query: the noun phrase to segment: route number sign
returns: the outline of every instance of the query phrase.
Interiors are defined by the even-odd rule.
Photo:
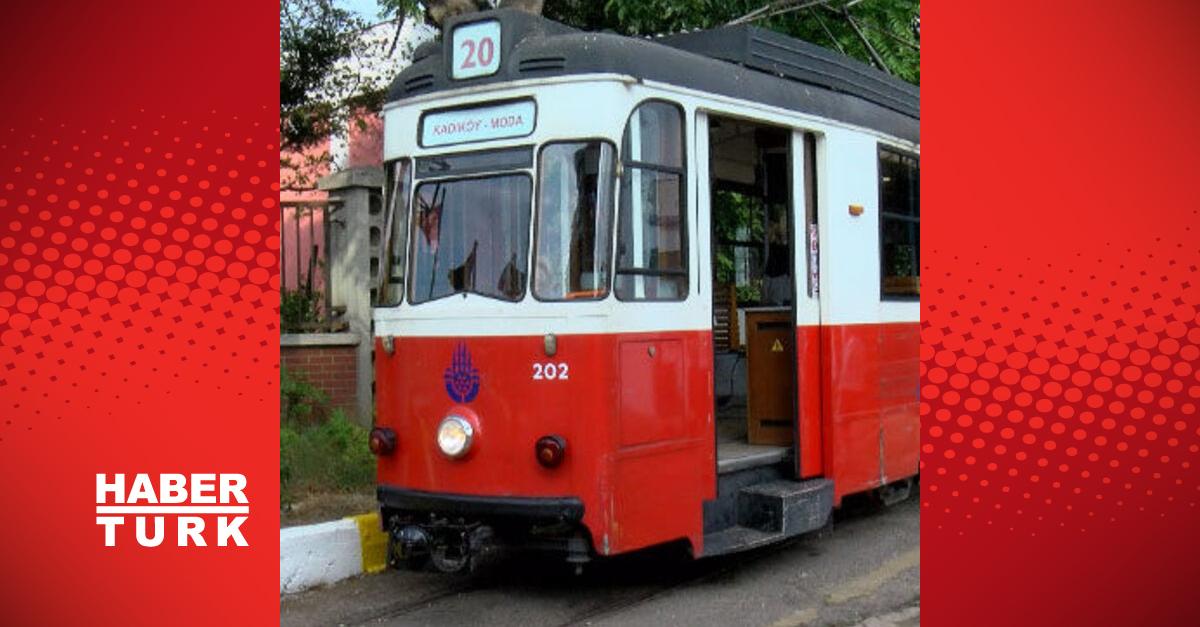
[[[453,34],[452,77],[456,80],[496,74],[500,66],[501,48],[501,26],[499,21],[490,20],[463,25],[456,28]]]

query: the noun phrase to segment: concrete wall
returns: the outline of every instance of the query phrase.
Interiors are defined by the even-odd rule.
[[[311,587],[332,583],[363,572],[359,527],[353,519],[344,519],[315,525],[282,529],[280,536],[280,594],[299,592]]]

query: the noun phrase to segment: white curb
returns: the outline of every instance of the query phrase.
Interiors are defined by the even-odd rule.
[[[320,524],[286,528],[280,531],[280,594],[299,592],[315,586],[331,583],[363,573],[362,547],[357,523],[349,518]]]

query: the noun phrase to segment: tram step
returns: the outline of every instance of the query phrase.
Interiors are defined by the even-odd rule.
[[[784,538],[783,534],[778,532],[772,533],[740,526],[734,526],[704,536],[704,556],[709,557],[747,550],[766,545]]]
[[[769,533],[777,533],[786,537],[821,528],[827,524],[833,508],[833,481],[828,479],[814,479],[800,482],[781,480],[769,481],[748,486],[738,491],[737,518],[739,526]]]

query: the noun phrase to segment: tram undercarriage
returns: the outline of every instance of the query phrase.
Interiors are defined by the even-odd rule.
[[[388,566],[421,569],[428,564],[440,571],[448,573],[472,571],[508,550],[539,551],[563,554],[568,562],[580,568],[594,553],[590,537],[582,524],[583,504],[576,498],[529,498],[473,497],[435,494],[380,486],[377,496],[382,504],[381,516],[388,534]]]

